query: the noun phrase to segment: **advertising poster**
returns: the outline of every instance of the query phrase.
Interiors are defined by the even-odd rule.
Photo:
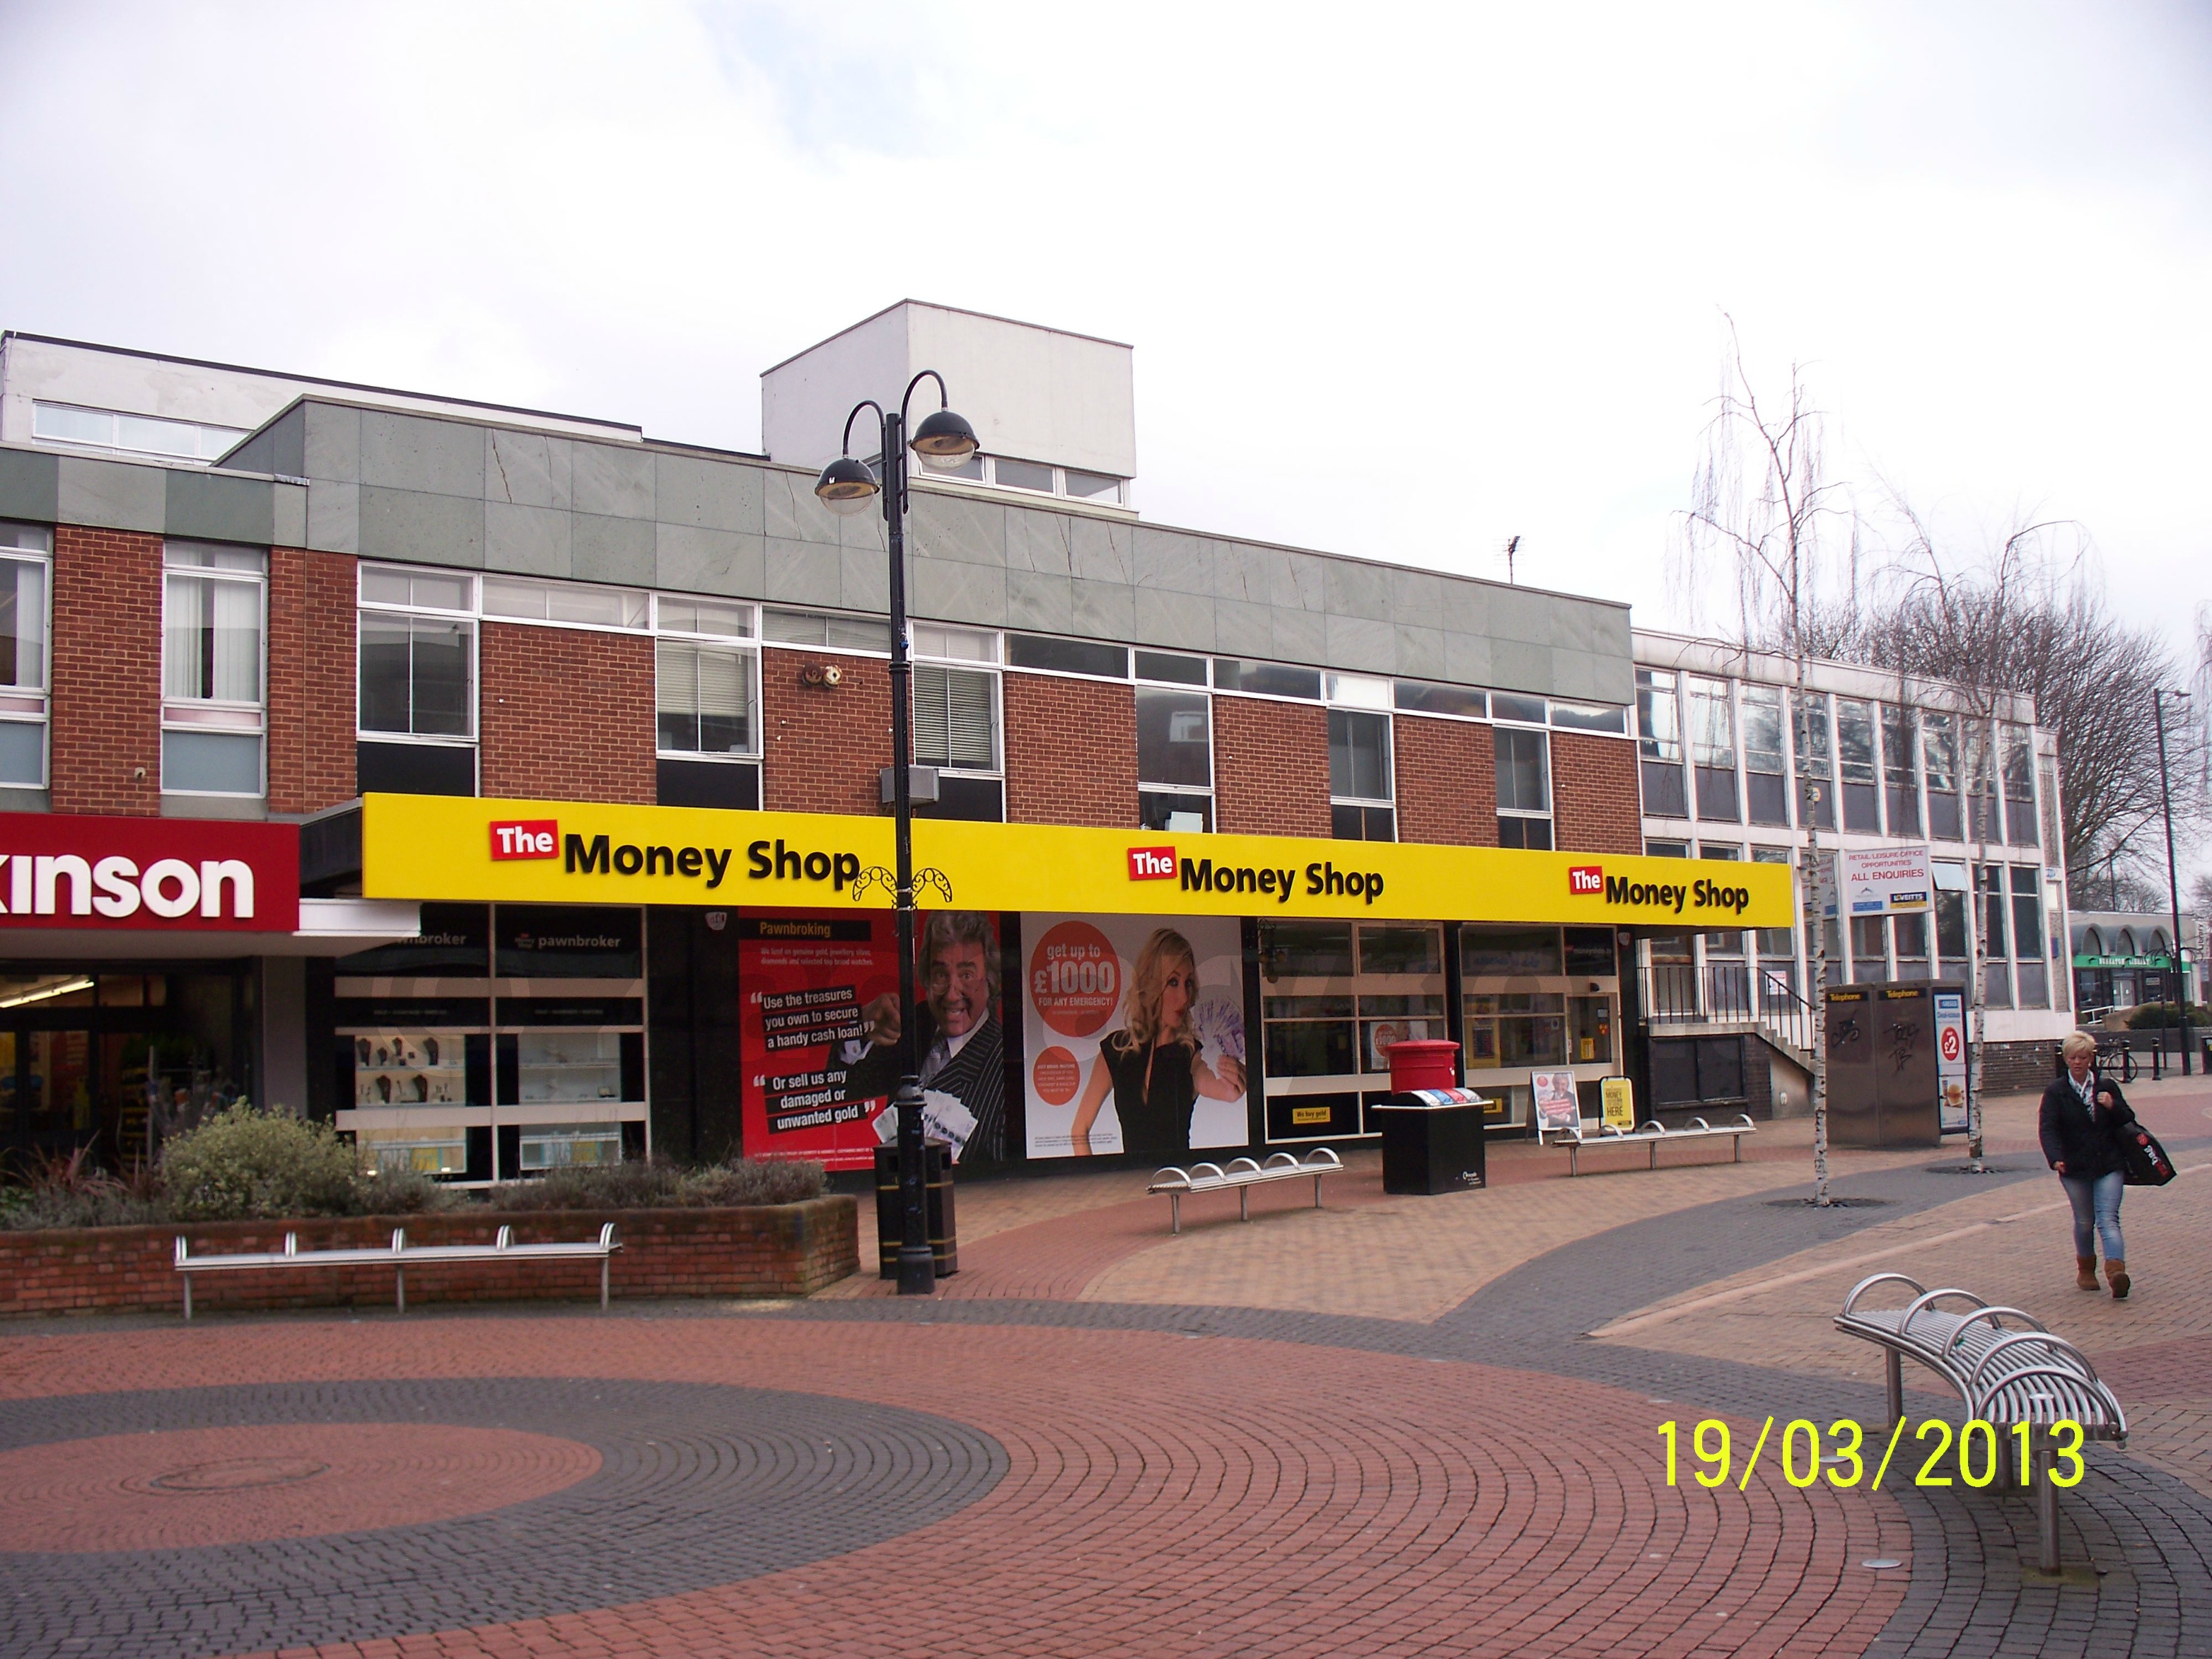
[[[1633,1081],[1627,1077],[1604,1079],[1601,1086],[1601,1102],[1604,1124],[1625,1132],[1632,1132],[1636,1127]]]
[[[1571,1072],[1536,1072],[1530,1074],[1534,1108],[1537,1122],[1545,1128],[1567,1132],[1578,1127],[1581,1119],[1575,1076]]]
[[[1966,1096],[1967,1073],[1966,1039],[1963,994],[1954,991],[1936,991],[1933,998],[1937,1040],[1938,1079],[1942,1133],[1965,1133],[1970,1127]]]
[[[1839,881],[1851,916],[1925,913],[1930,910],[1934,877],[1929,848],[1923,845],[1842,852]]]
[[[1048,914],[1024,916],[1027,1152],[1034,1158],[1128,1154],[1179,1163],[1194,1150],[1246,1146],[1249,1139],[1242,952],[1238,921],[1224,917],[1078,916]]]
[[[900,1011],[895,916],[884,912],[782,912],[738,918],[743,1066],[742,1121],[748,1156],[815,1158],[834,1170],[871,1167],[875,1146],[896,1138],[895,1119],[886,1108],[897,1082],[902,1021],[914,1019],[927,1133],[951,1143],[955,1163],[1003,1157],[1004,1051],[996,918],[981,912],[939,911],[921,916],[917,950],[918,1006]]]

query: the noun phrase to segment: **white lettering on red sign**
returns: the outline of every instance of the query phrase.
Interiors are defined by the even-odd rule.
[[[1605,884],[1601,866],[1573,866],[1568,871],[1569,888],[1571,895],[1599,895],[1603,893]]]
[[[197,913],[202,918],[249,920],[255,916],[255,881],[252,866],[238,859],[202,860],[197,864],[176,858],[157,859],[142,869],[133,859],[115,854],[91,860],[75,854],[28,855],[0,854],[0,866],[6,866],[6,896],[0,914],[24,916],[67,915],[124,920],[144,909],[153,916],[172,921]]]
[[[557,855],[558,820],[532,820],[525,821],[495,821],[489,823],[490,856],[494,860],[550,859]]]
[[[1127,848],[1129,878],[1133,880],[1172,879],[1177,875],[1177,854],[1172,846]]]

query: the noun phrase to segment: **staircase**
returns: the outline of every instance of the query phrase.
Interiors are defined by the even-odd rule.
[[[1757,1036],[1808,1074],[1813,1065],[1813,1009],[1795,990],[1785,969],[1740,962],[1709,962],[1703,965],[1656,963],[1640,971],[1644,1017],[1653,1035],[1681,1036],[1749,1034]]]

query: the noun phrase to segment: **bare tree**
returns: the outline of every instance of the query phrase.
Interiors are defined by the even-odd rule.
[[[1848,596],[1856,580],[1857,535],[1846,489],[1827,472],[1824,422],[1800,364],[1791,364],[1786,395],[1778,402],[1764,401],[1748,375],[1734,319],[1729,317],[1721,385],[1705,433],[1678,554],[1677,575],[1692,592],[1717,569],[1725,569],[1733,585],[1741,639],[1790,656],[1795,665],[1791,727],[1802,753],[1804,692],[1809,659],[1833,653],[1838,627],[1848,628]],[[1812,1080],[1815,1205],[1830,1206],[1825,1016],[1827,966],[1826,915],[1832,896],[1827,861],[1821,854],[1814,802],[1820,785],[1802,781],[1801,821],[1809,826],[1813,879],[1807,923],[1812,943]]]

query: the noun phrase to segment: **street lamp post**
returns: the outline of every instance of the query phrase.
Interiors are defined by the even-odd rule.
[[[2172,820],[2166,738],[2162,708],[2163,700],[2169,696],[2186,704],[2191,695],[2186,691],[2170,691],[2154,688],[2154,708],[2160,772],[2161,798],[2169,870],[2169,894],[2172,915],[2170,964],[2179,1024],[2182,1073],[2185,1077],[2191,1073],[2190,1034],[2186,978],[2183,950],[2176,858]]]
[[[933,1255],[927,1232],[922,1097],[915,1044],[915,935],[912,841],[910,669],[906,611],[903,523],[908,503],[907,447],[932,470],[954,471],[978,449],[978,441],[969,422],[951,410],[943,376],[925,369],[910,380],[895,414],[869,398],[854,405],[845,422],[841,454],[823,470],[814,491],[828,508],[841,514],[856,514],[879,496],[888,540],[896,862],[896,945],[900,979],[899,1082],[894,1093],[902,1224],[896,1286],[899,1295],[930,1295],[934,1288]],[[873,410],[879,426],[881,480],[866,462],[851,455],[852,426],[863,409]],[[941,404],[907,433],[911,395],[925,379],[936,381]]]

